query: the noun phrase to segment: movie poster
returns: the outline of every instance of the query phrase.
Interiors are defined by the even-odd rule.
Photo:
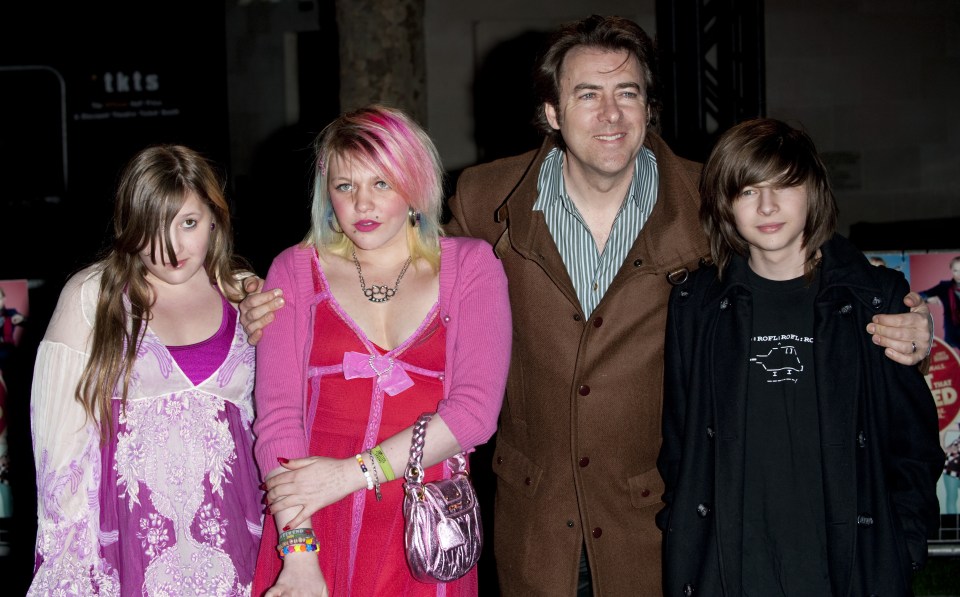
[[[957,394],[960,389],[960,293],[960,250],[953,252],[921,253],[891,253],[869,252],[865,254],[876,264],[901,270],[909,281],[911,289],[921,295],[927,303],[934,321],[934,343],[930,357],[930,366],[926,379],[937,407],[941,444],[946,454],[945,466],[937,487],[942,515],[954,516],[958,514],[960,494],[960,401]],[[941,531],[952,528],[953,532],[960,531],[956,522],[950,524],[950,519],[944,519]]]
[[[941,498],[941,514],[957,515],[960,495],[960,402],[957,397],[960,386],[960,293],[960,251],[949,253],[914,254],[910,256],[910,288],[919,293],[927,302],[934,320],[935,343],[931,355],[930,368],[927,379],[938,408],[942,447],[947,455],[944,472],[938,485],[938,491]]]
[[[9,365],[18,346],[23,332],[22,327],[29,315],[27,279],[20,280],[0,280],[0,518],[8,518],[12,516],[12,494],[10,484],[11,472],[10,467],[11,463],[8,450],[7,413],[7,388],[4,374],[5,368],[9,372]],[[6,548],[4,538],[0,536],[0,553]]]

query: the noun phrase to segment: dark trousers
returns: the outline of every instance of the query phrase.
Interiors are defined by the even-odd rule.
[[[592,580],[586,553],[585,544],[582,548],[579,569],[579,576],[577,590],[577,597],[592,597]]]

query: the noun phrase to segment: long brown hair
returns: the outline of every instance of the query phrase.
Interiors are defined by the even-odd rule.
[[[156,298],[146,278],[147,271],[139,254],[149,247],[153,262],[160,258],[174,264],[178,262],[170,237],[171,223],[184,204],[187,195],[192,192],[211,210],[214,223],[205,260],[205,269],[212,284],[219,284],[227,299],[238,303],[243,296],[235,278],[241,273],[251,271],[245,261],[234,255],[230,215],[221,180],[214,166],[198,152],[180,145],[154,145],[141,150],[127,164],[122,173],[115,199],[112,244],[98,263],[102,273],[94,323],[90,354],[75,395],[90,416],[100,424],[101,440],[106,440],[112,433],[111,401],[119,389],[121,404],[125,408],[132,369]]]
[[[836,231],[838,212],[836,201],[829,185],[826,168],[820,158],[812,140],[806,133],[778,120],[767,118],[759,118],[742,122],[726,131],[718,140],[704,166],[700,182],[701,205],[700,220],[709,240],[712,257],[721,277],[734,254],[749,256],[749,246],[737,230],[732,206],[745,187],[768,181],[779,186],[787,187],[807,185],[807,213],[803,236],[803,246],[805,250],[805,274],[810,275],[816,262],[817,251]]]

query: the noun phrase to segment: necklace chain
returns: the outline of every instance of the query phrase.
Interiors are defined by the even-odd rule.
[[[387,302],[396,294],[398,287],[412,260],[409,256],[404,264],[392,288],[385,285],[372,285],[368,288],[365,283],[360,263],[354,250],[352,256],[358,275],[362,292],[370,302],[379,303]]]

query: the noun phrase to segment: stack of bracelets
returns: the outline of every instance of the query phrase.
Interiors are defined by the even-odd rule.
[[[378,445],[373,448],[365,451],[370,460],[370,468],[367,467],[363,459],[362,454],[357,454],[355,457],[366,480],[368,490],[375,490],[377,502],[382,500],[381,485],[379,475],[377,472],[378,465],[384,476],[384,482],[395,480],[395,474],[380,445]]]
[[[304,528],[294,528],[281,533],[278,540],[277,550],[282,560],[287,554],[297,552],[310,552],[317,551],[319,547],[312,529]]]

